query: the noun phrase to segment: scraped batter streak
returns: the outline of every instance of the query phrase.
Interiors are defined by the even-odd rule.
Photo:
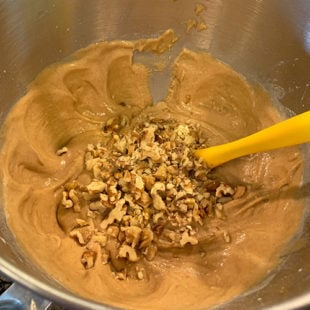
[[[294,189],[301,183],[302,165],[301,156],[297,148],[289,148],[268,153],[259,154],[237,160],[217,169],[214,173],[231,184],[245,184],[248,188],[247,195],[226,204],[224,208],[227,220],[207,220],[206,225],[228,230],[232,238],[231,243],[225,243],[221,237],[199,245],[199,251],[189,245],[177,253],[173,250],[160,253],[149,263],[150,279],[141,281],[135,280],[120,281],[115,279],[107,265],[96,264],[95,268],[86,271],[80,261],[82,249],[60,229],[56,217],[56,209],[61,197],[62,185],[72,179],[78,178],[83,169],[83,155],[87,144],[100,141],[102,134],[102,126],[108,118],[119,113],[140,119],[146,114],[183,121],[190,118],[199,122],[209,138],[209,145],[230,141],[253,132],[280,120],[265,91],[248,84],[245,79],[230,68],[207,54],[184,50],[175,61],[171,84],[165,101],[153,106],[148,86],[148,71],[146,67],[132,63],[134,49],[153,51],[169,48],[176,38],[169,31],[158,40],[131,42],[120,41],[98,43],[78,52],[70,63],[56,65],[43,71],[33,83],[28,92],[16,105],[5,122],[5,138],[1,158],[6,208],[9,224],[22,248],[38,265],[65,286],[79,295],[119,307],[147,309],[198,309],[224,302],[250,288],[265,277],[279,261],[279,254],[284,246],[297,231],[302,217],[302,203],[294,198]],[[69,149],[68,153],[58,157],[55,152],[65,146]]]

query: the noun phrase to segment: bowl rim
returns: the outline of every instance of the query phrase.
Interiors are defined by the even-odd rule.
[[[76,309],[105,310],[116,310],[122,308],[112,307],[106,304],[93,301],[73,294],[73,293],[61,291],[60,289],[54,288],[39,280],[14,266],[14,265],[0,257],[0,269],[2,273],[10,278],[15,282],[19,284],[26,290],[30,290],[35,294],[47,299],[49,301],[58,303],[61,305],[70,305],[71,309],[73,305]],[[306,306],[310,304],[310,292],[295,297],[290,300],[285,301],[277,305],[264,307],[264,309],[273,310],[284,310],[297,309]],[[215,308],[223,306],[226,304],[220,304],[222,305],[215,306]]]

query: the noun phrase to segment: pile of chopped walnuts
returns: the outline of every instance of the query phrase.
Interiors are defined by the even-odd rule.
[[[82,185],[76,180],[66,184],[64,188],[61,206],[76,213],[76,227],[70,231],[69,235],[85,248],[80,261],[86,269],[94,267],[97,262],[109,264],[118,279],[134,278],[141,279],[146,277],[145,270],[138,267],[137,262],[143,260],[152,261],[160,249],[177,248],[196,245],[200,242],[197,235],[207,217],[211,216],[224,219],[223,203],[232,199],[235,192],[229,185],[217,182],[208,176],[209,170],[205,163],[193,155],[193,150],[204,147],[206,142],[198,126],[191,124],[182,124],[175,120],[149,119],[147,123],[138,124],[129,131],[128,120],[122,116],[108,120],[103,130],[107,142],[96,145],[88,145],[85,155],[85,169],[90,173],[92,180],[88,185]],[[230,237],[227,233],[224,237],[226,242],[230,242]]]

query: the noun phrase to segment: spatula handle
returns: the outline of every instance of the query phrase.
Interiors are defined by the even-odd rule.
[[[215,167],[236,158],[250,154],[300,144],[310,142],[310,111],[308,111],[274,125],[244,138],[225,144],[195,151],[195,155],[204,159],[210,168]]]

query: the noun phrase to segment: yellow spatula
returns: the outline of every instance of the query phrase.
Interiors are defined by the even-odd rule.
[[[212,168],[227,162],[233,159],[241,157],[246,155],[294,145],[310,142],[310,111],[306,112],[276,124],[251,135],[232,142],[195,151],[195,156],[203,158],[210,168]]]

